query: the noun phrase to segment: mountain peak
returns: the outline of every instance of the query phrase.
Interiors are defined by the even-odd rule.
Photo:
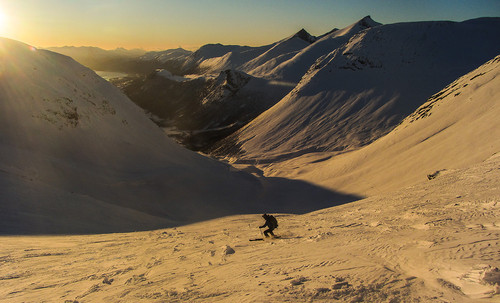
[[[291,37],[297,37],[307,42],[312,43],[316,41],[317,40],[316,37],[315,37],[311,35],[303,28],[294,35]]]
[[[382,24],[373,20],[369,14],[368,16],[366,16],[357,22],[357,24],[363,27],[367,28],[374,27]]]

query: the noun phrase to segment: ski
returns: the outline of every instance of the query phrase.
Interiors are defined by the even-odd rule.
[[[282,238],[279,236],[273,236],[275,237],[263,238],[259,238],[249,239],[249,241],[261,241],[270,240]]]

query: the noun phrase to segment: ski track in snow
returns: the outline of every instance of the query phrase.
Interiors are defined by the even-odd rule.
[[[487,272],[495,278],[494,267],[500,267],[500,222],[498,216],[500,205],[500,155],[470,169],[450,171],[430,181],[392,193],[302,215],[277,214],[280,239],[252,242],[247,240],[260,236],[257,227],[263,222],[259,215],[233,216],[176,228],[134,233],[72,236],[1,237],[0,254],[0,297],[3,302],[29,302],[42,300],[64,302],[227,302],[330,302],[336,300],[346,302],[496,302],[495,287],[482,280]],[[227,246],[235,251],[231,254]]]

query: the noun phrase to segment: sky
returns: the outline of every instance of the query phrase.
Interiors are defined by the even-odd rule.
[[[500,0],[307,0],[115,0],[0,0],[0,36],[17,40],[39,47],[62,46],[95,46],[107,49],[113,49],[119,47],[158,50],[181,47],[192,50],[208,43],[234,44],[255,46],[264,45],[280,40],[304,28],[313,35],[320,35],[333,29],[345,27],[368,15],[378,22],[386,24],[400,22],[440,20],[460,21],[480,17],[500,17]]]

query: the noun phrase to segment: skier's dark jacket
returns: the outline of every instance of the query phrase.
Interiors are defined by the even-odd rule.
[[[275,217],[271,215],[264,214],[263,217],[266,221],[264,225],[259,227],[262,228],[267,227],[272,230],[278,227],[278,225],[277,221]]]

